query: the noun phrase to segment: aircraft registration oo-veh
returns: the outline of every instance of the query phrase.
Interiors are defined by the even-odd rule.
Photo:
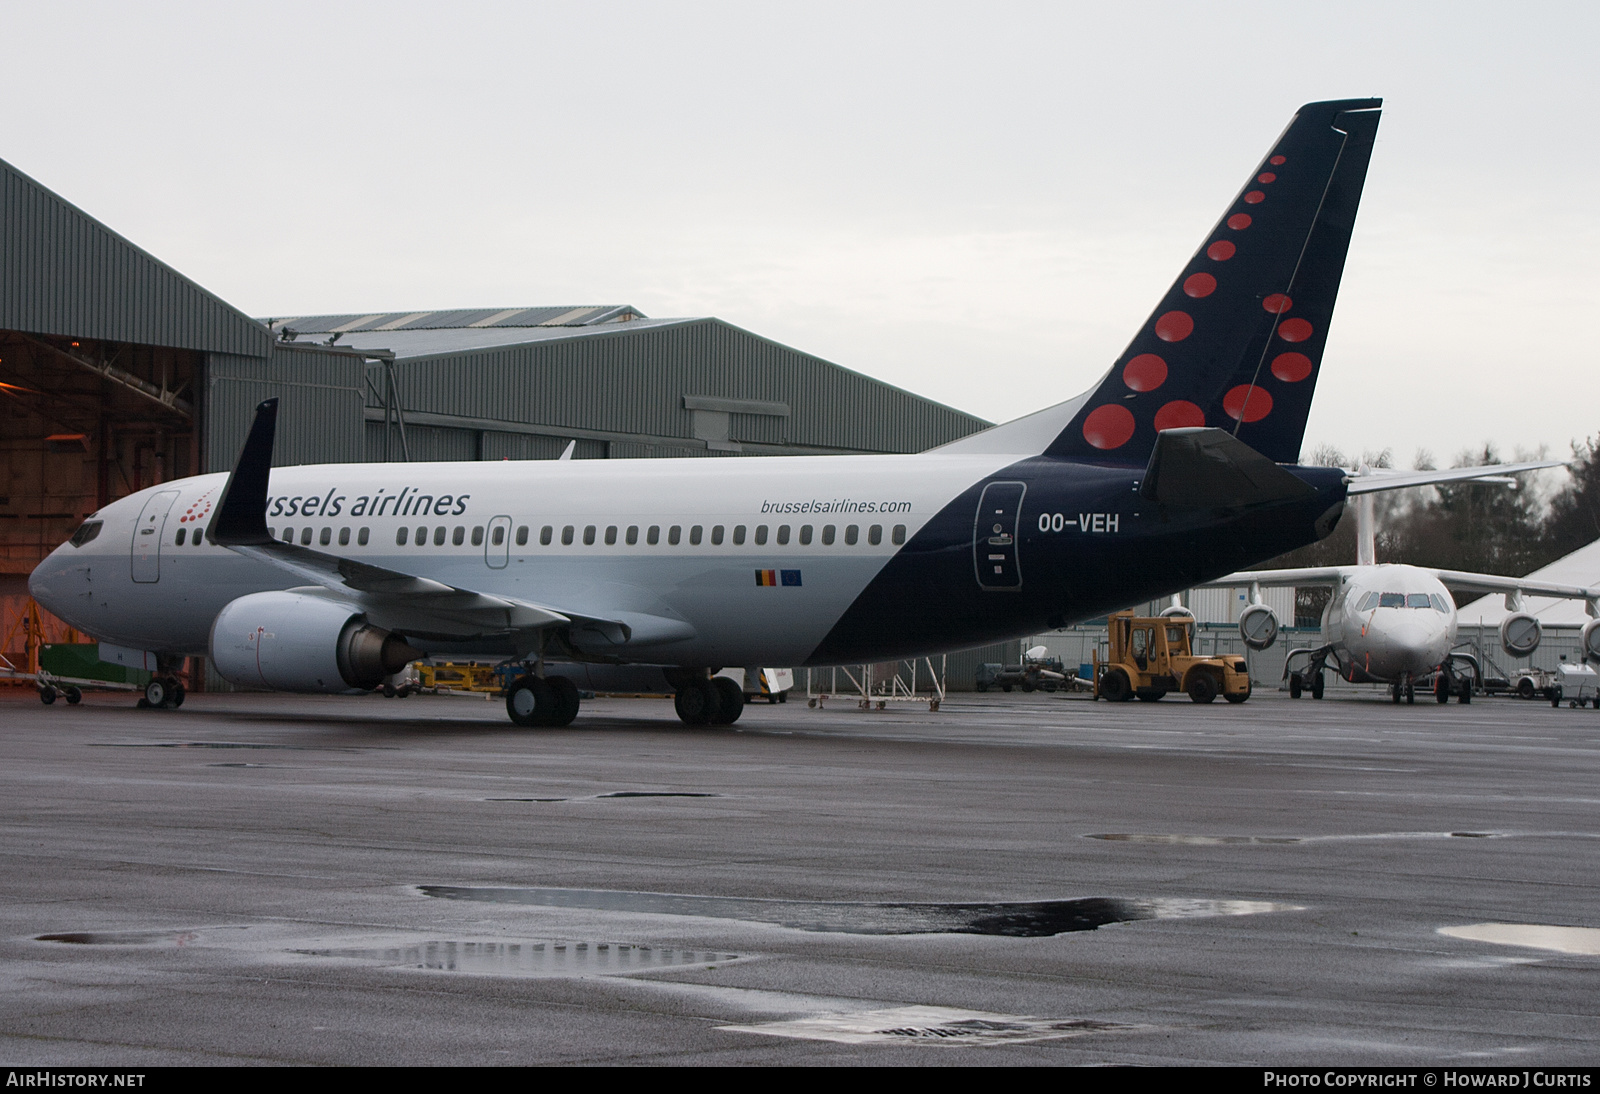
[[[1347,493],[1357,496],[1357,565],[1239,572],[1209,583],[1213,586],[1250,587],[1253,602],[1239,614],[1242,640],[1253,649],[1265,649],[1276,640],[1280,625],[1271,609],[1259,601],[1259,588],[1329,585],[1333,592],[1323,612],[1318,645],[1289,651],[1285,666],[1292,697],[1323,698],[1327,668],[1351,683],[1388,683],[1393,702],[1414,702],[1416,685],[1430,679],[1436,700],[1445,704],[1453,694],[1462,703],[1470,703],[1474,686],[1482,684],[1482,666],[1472,653],[1456,649],[1458,618],[1451,591],[1505,595],[1508,614],[1500,625],[1501,646],[1514,657],[1530,656],[1542,641],[1539,618],[1521,610],[1524,596],[1584,599],[1590,619],[1579,636],[1583,658],[1600,660],[1600,590],[1504,576],[1376,562],[1372,492],[1455,481],[1502,480],[1502,476],[1561,464],[1559,460],[1393,474],[1358,474],[1350,480]],[[1303,671],[1292,668],[1300,656],[1306,658]]]
[[[159,669],[146,700],[168,706],[183,697],[171,670],[182,656],[209,655],[221,676],[239,685],[328,693],[368,690],[416,657],[493,659],[527,667],[507,688],[507,711],[518,725],[566,725],[578,711],[579,696],[562,663],[660,665],[685,723],[732,723],[742,707],[736,683],[712,675],[721,666],[853,664],[958,650],[1048,630],[1190,587],[1327,536],[1344,509],[1348,477],[1341,469],[1296,466],[1380,114],[1381,99],[1308,103],[1293,116],[1103,380],[1086,395],[918,455],[298,466],[270,469],[277,403],[263,402],[234,470],[158,485],[117,501],[92,516],[33,572],[29,587],[42,605],[111,648],[153,654]]]

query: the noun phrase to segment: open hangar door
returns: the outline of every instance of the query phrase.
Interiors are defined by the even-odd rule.
[[[199,351],[0,330],[0,526],[0,651],[17,669],[31,670],[41,630],[45,641],[76,641],[79,637],[47,613],[38,613],[39,629],[31,625],[27,575],[88,516],[108,503],[148,486],[196,472],[199,460],[196,399],[204,355]]]

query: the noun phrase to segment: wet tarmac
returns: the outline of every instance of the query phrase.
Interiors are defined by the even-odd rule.
[[[495,707],[422,696],[405,701],[197,694],[180,711],[138,711],[112,695],[46,708],[24,693],[0,693],[0,1059],[9,1064],[356,1063],[952,1063],[1589,1064],[1600,1044],[1600,719],[1531,702],[1396,707],[1380,699],[1298,700],[1261,692],[1243,707],[1100,703],[1047,695],[952,696],[938,713],[753,705],[733,730],[683,729],[665,700],[598,699],[566,730],[515,730]]]

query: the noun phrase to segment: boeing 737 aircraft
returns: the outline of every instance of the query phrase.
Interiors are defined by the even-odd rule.
[[[1320,641],[1316,647],[1291,650],[1286,664],[1291,696],[1297,698],[1307,689],[1315,699],[1323,698],[1327,667],[1352,683],[1388,683],[1393,702],[1414,702],[1416,682],[1432,676],[1436,701],[1446,703],[1452,695],[1469,704],[1480,667],[1472,656],[1456,651],[1457,612],[1448,586],[1464,592],[1505,594],[1508,615],[1500,627],[1501,644],[1513,657],[1526,657],[1538,647],[1542,632],[1537,618],[1522,611],[1523,596],[1585,599],[1590,620],[1581,633],[1581,648],[1586,656],[1600,656],[1600,589],[1473,573],[1376,562],[1372,492],[1452,481],[1480,480],[1559,464],[1559,460],[1382,475],[1362,474],[1351,478],[1348,493],[1357,497],[1357,565],[1239,572],[1208,584],[1251,588],[1254,602],[1240,614],[1240,633],[1248,646],[1264,650],[1276,640],[1279,623],[1270,609],[1259,602],[1259,588],[1328,585],[1334,590],[1322,616]],[[1291,671],[1297,655],[1308,658],[1304,671]]]
[[[526,668],[507,690],[508,714],[520,725],[567,725],[578,711],[578,690],[557,671],[561,661],[663,666],[685,723],[731,723],[742,710],[737,684],[711,675],[719,666],[856,664],[961,649],[1045,631],[1204,582],[1328,535],[1344,507],[1348,477],[1338,469],[1296,466],[1380,113],[1381,99],[1306,104],[1276,139],[1101,383],[1081,397],[919,455],[298,466],[270,469],[277,403],[263,403],[234,470],[155,486],[104,507],[34,570],[29,586],[42,605],[110,648],[152,655],[160,668],[146,699],[157,706],[182,700],[171,670],[181,656],[209,654],[219,674],[241,685],[311,692],[365,691],[416,657],[491,658]]]

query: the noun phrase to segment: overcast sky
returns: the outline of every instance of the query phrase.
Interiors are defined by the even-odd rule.
[[[1306,100],[1376,95],[1387,101],[1306,443],[1393,450],[1403,466],[1421,446],[1445,463],[1472,445],[1569,453],[1569,442],[1600,433],[1600,120],[1600,4],[1264,4],[806,3],[54,4],[0,0],[0,156],[253,316],[485,306],[630,303],[652,316],[710,315],[988,419],[1004,420],[1078,394],[1108,368],[1296,107]]]

